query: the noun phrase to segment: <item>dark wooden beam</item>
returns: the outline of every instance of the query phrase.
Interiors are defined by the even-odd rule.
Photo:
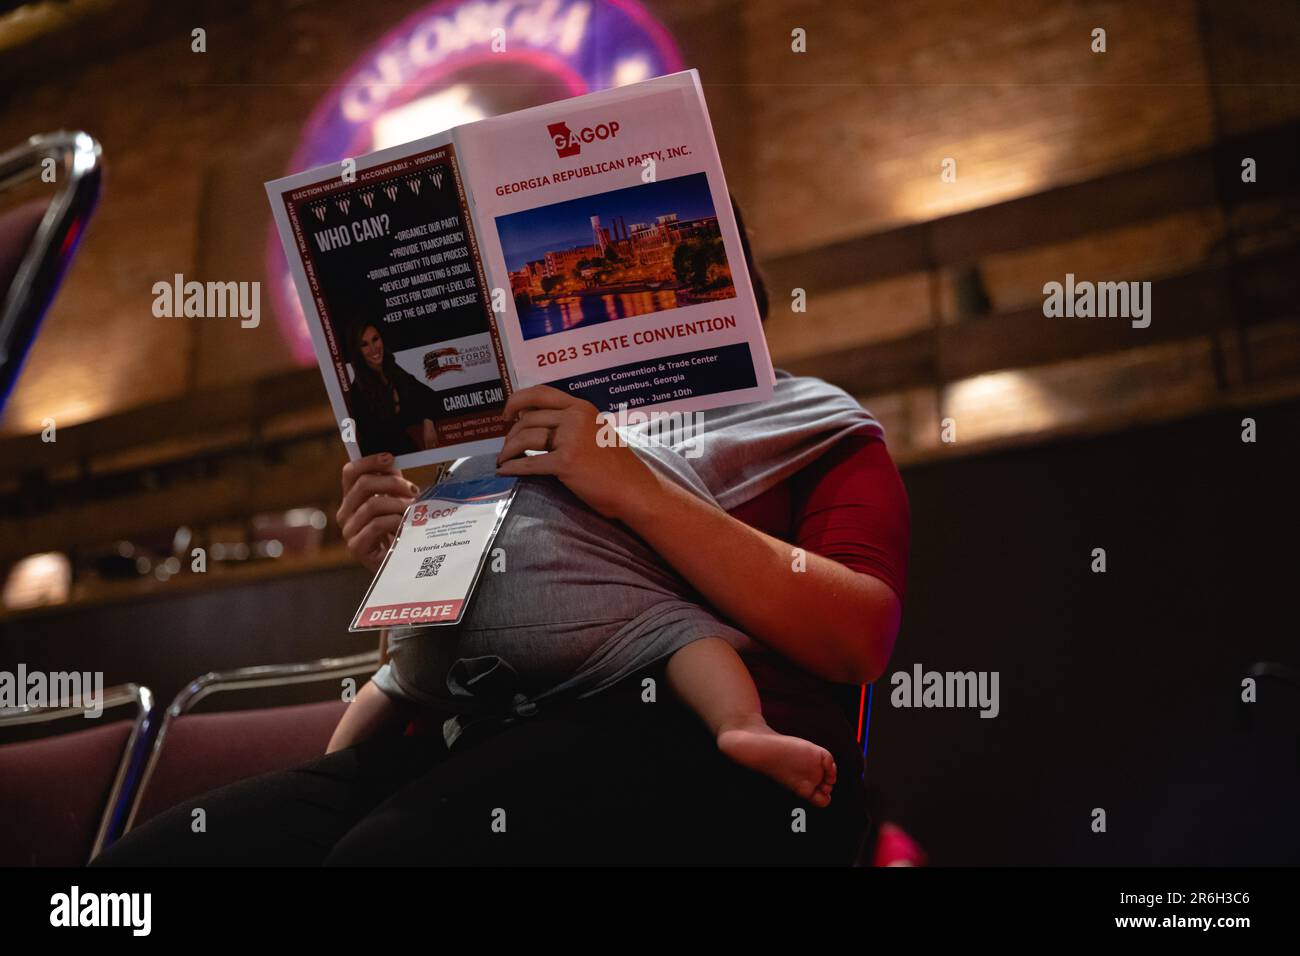
[[[1293,174],[1300,166],[1300,124],[1292,123],[1228,140],[1185,155],[963,213],[876,234],[861,236],[765,261],[762,268],[773,289],[823,291],[975,261],[987,255],[1061,242],[1200,208],[1222,204],[1300,195],[1300,183]],[[1241,182],[1241,160],[1248,156],[1258,161],[1258,182]]]
[[[97,498],[79,498],[61,501],[57,507],[31,516],[0,518],[0,563],[41,551],[56,550],[71,551],[88,544],[134,539],[157,532],[173,533],[177,527],[246,520],[251,515],[337,501],[340,494],[339,472],[347,456],[340,441],[336,448],[298,456],[291,462],[271,465],[249,457],[229,464],[219,477],[193,480],[172,486],[118,496],[108,501]]]
[[[856,395],[873,395],[915,387],[933,386],[980,374],[1012,368],[1023,368],[1204,336],[1225,325],[1233,314],[1229,267],[1224,266],[1153,281],[1151,290],[1152,318],[1149,328],[1137,329],[1125,318],[1047,318],[1040,307],[1010,312],[916,333],[899,339],[804,358],[783,364],[791,373],[819,376]],[[1253,291],[1248,319],[1252,323],[1300,316],[1300,273],[1296,272],[1296,249],[1291,249],[1237,265],[1239,284]]]
[[[39,432],[0,440],[0,483],[34,471],[49,473],[65,467],[85,465],[101,457],[135,447],[188,441],[203,433],[211,434],[242,426],[255,430],[278,416],[328,407],[319,369],[309,368],[183,396],[172,400],[132,409],[82,424],[58,428],[55,442],[44,443]]]

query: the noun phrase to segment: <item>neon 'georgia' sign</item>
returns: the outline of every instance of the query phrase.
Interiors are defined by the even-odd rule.
[[[417,11],[392,29],[346,73],[310,116],[289,166],[295,172],[363,154],[377,148],[377,131],[387,118],[418,100],[453,88],[457,74],[484,64],[515,64],[558,81],[571,96],[616,86],[683,69],[680,53],[666,30],[636,0],[444,0]],[[267,243],[267,268],[277,318],[296,360],[306,365],[315,360],[312,344],[275,229],[271,227]],[[455,122],[408,135],[407,140],[433,133]],[[461,107],[464,121],[478,117]]]

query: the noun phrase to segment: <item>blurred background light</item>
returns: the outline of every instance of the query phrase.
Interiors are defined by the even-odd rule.
[[[46,552],[28,556],[17,562],[9,573],[3,589],[3,604],[8,609],[28,608],[67,602],[70,593],[72,568],[69,558],[61,552]]]

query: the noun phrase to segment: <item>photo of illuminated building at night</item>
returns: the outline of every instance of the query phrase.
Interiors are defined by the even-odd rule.
[[[612,191],[499,217],[497,224],[523,337],[529,339],[603,322],[653,313],[700,302],[732,298],[736,292],[705,175],[697,174]]]

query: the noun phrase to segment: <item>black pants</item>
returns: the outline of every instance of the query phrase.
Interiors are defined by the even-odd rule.
[[[854,860],[866,823],[859,778],[842,773],[829,808],[814,808],[775,783],[724,758],[698,718],[673,701],[641,702],[639,681],[627,681],[597,697],[521,719],[484,738],[458,743],[450,754],[439,737],[382,736],[325,757],[305,767],[238,782],[171,809],[125,837],[97,858],[96,865],[658,865],[846,865]],[[203,832],[193,832],[196,808],[205,810]]]

